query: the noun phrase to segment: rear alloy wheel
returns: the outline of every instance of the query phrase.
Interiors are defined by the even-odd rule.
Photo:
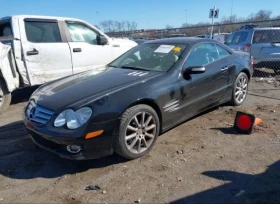
[[[6,111],[10,104],[11,100],[11,93],[8,92],[6,87],[3,81],[0,78],[0,114],[1,114],[5,111]]]
[[[136,105],[126,110],[122,117],[119,129],[116,132],[115,140],[114,144],[114,148],[117,153],[125,158],[130,159],[135,159],[145,155],[149,152],[155,143],[159,133],[159,119],[157,114],[154,109],[149,106],[145,105]]]
[[[241,72],[236,79],[234,86],[233,92],[232,99],[231,101],[232,105],[238,106],[242,104],[245,100],[247,96],[248,88],[248,76],[243,72]]]

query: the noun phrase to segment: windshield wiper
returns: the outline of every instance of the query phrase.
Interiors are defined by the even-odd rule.
[[[110,67],[117,68],[117,66],[111,65],[109,64],[106,66]]]
[[[128,69],[139,70],[149,71],[149,70],[142,68],[130,66],[121,66],[120,68],[124,69]]]

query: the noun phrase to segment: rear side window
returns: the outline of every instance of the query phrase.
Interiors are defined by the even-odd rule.
[[[237,44],[245,42],[248,36],[248,32],[244,32],[246,31],[242,32],[238,32],[229,36],[227,39],[225,44]]]
[[[225,45],[226,44],[232,44],[233,39],[235,35],[235,33],[233,33],[227,37]]]
[[[276,30],[258,30],[254,32],[253,41],[251,42],[255,44],[262,43],[280,43],[280,28],[279,30],[274,29]]]
[[[248,32],[241,32],[240,37],[238,43],[242,43],[246,41],[248,34]]]
[[[232,44],[238,44],[240,40],[241,36],[241,32],[240,32],[236,33],[236,34],[233,39]]]
[[[62,42],[58,26],[57,22],[41,22],[29,21],[25,21],[25,27],[27,39],[28,41],[38,43],[47,43]]]

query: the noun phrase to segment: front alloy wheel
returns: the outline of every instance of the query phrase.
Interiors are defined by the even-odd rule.
[[[241,72],[236,79],[234,86],[233,94],[232,99],[232,104],[237,106],[242,104],[245,100],[247,96],[248,88],[248,76],[243,72]]]
[[[153,146],[158,136],[159,132],[159,121],[158,116],[154,109],[149,106],[145,105],[136,105],[126,110],[122,117],[120,126],[116,133],[114,147],[115,151],[122,156],[128,159],[134,159],[142,156],[148,153]]]

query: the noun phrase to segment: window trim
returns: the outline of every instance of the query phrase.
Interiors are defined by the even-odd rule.
[[[93,28],[89,25],[83,22],[74,20],[66,20],[65,19],[64,24],[67,40],[68,42],[72,42],[74,43],[78,42],[80,43],[84,43],[95,46],[101,46],[98,44],[91,44],[85,41],[74,41],[72,40],[70,31],[68,27],[67,23],[75,23],[80,24],[84,26],[90,28],[88,29],[92,30],[100,36],[101,35],[102,35],[99,31]]]
[[[50,43],[65,43],[65,37],[61,31],[62,30],[60,25],[59,21],[58,21],[55,19],[43,19],[29,18],[25,18],[24,20],[23,18],[24,24],[24,28],[26,40],[31,43],[41,44]],[[26,28],[26,22],[35,22],[52,23],[56,23],[58,28],[59,33],[61,40],[60,42],[34,42],[29,40],[27,35]]]

